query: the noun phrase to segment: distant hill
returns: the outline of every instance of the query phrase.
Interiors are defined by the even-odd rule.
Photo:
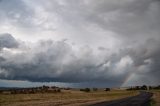
[[[17,89],[21,87],[0,87],[0,90],[4,90]]]

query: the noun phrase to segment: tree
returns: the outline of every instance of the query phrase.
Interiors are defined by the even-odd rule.
[[[80,91],[89,92],[90,92],[90,88],[86,88],[84,89],[80,89]]]
[[[147,86],[145,85],[144,84],[141,88],[141,90],[147,90]]]
[[[105,91],[110,91],[110,88],[105,88]]]

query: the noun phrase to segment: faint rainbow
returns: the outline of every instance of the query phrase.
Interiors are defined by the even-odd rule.
[[[129,73],[122,82],[121,86],[119,87],[124,87],[131,79],[135,74],[133,73]]]

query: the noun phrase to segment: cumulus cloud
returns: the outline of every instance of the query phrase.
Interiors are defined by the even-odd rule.
[[[3,48],[16,48],[18,45],[18,43],[14,37],[13,37],[9,34],[0,34],[0,49]]]
[[[64,41],[41,40],[36,43],[32,44],[26,43],[26,45],[20,44],[24,46],[20,46],[13,50],[9,50],[13,48],[1,49],[0,60],[1,64],[0,65],[0,79],[17,80],[26,80],[36,82],[71,82],[69,83],[78,82],[104,82],[109,83],[112,85],[121,85],[128,75],[133,74],[143,75],[143,78],[149,77],[153,80],[157,81],[159,77],[159,64],[158,59],[159,55],[158,55],[160,48],[156,48],[158,47],[156,40],[147,41],[145,44],[148,44],[149,46],[129,48],[122,49],[117,52],[113,53],[107,53],[111,51],[105,51],[103,47],[103,49],[98,49],[98,52],[88,46],[84,46],[78,49],[69,44]],[[145,79],[141,79],[142,80],[145,82]],[[151,49],[153,49],[151,53]],[[147,43],[150,42],[151,44]],[[12,38],[10,34],[11,39]]]
[[[59,41],[55,42],[50,40],[48,41],[41,41],[37,42],[33,47],[33,45],[24,50],[21,48],[16,49],[11,51],[7,49],[3,49],[1,52],[1,56],[3,59],[1,62],[1,78],[7,79],[11,79],[35,81],[50,81],[71,82],[79,82],[84,81],[95,80],[102,76],[104,77],[103,74],[95,74],[98,73],[102,73],[106,70],[102,69],[100,70],[98,65],[101,64],[102,60],[101,60],[94,54],[92,49],[90,47],[86,46],[78,49],[79,50],[74,50],[71,45],[68,44],[63,41]]]

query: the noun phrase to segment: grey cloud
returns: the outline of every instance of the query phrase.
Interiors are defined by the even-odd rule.
[[[102,0],[98,1],[94,0],[88,0],[88,3],[85,3],[85,1],[78,1],[81,3],[78,3],[74,1],[72,1],[68,3],[64,0],[63,1],[65,5],[63,6],[59,6],[59,10],[57,12],[66,23],[70,23],[67,25],[71,25],[75,26],[82,28],[89,25],[93,24],[97,24],[99,27],[104,29],[105,30],[110,30],[117,33],[119,38],[123,37],[123,39],[127,38],[127,40],[131,37],[136,39],[137,41],[137,37],[141,39],[145,38],[144,37],[144,36],[148,39],[151,35],[157,38],[159,31],[160,24],[158,20],[160,16],[159,11],[160,7],[159,3],[160,3],[158,0],[124,0],[120,1],[116,0],[110,1]],[[50,11],[52,10],[51,8]]]
[[[7,19],[7,23],[10,23],[15,26],[21,30],[27,28],[34,32],[38,29],[50,31],[58,30],[62,31],[61,28],[71,28],[72,32],[79,30],[82,34],[86,34],[88,37],[87,33],[91,31],[87,29],[88,27],[96,24],[98,28],[102,28],[104,31],[109,30],[117,34],[116,38],[117,37],[120,39],[125,39],[131,41],[130,37],[135,40],[148,39],[151,35],[155,37],[159,36],[159,32],[160,22],[158,21],[160,17],[159,11],[160,7],[158,0],[124,0],[120,1],[116,0],[98,0],[100,1],[94,0],[77,0],[79,1],[70,0],[69,2],[65,0],[39,0],[38,2],[35,0],[26,2],[21,0],[15,0],[11,2],[7,0],[2,0],[0,4],[1,14],[0,16],[1,20]],[[4,24],[4,21],[1,21],[2,25]]]
[[[34,15],[34,11],[26,5],[23,1],[24,0],[12,0],[14,1],[6,0],[1,0],[0,5],[0,23],[3,25],[13,25],[14,27],[18,27],[22,28],[20,27],[26,28],[33,27],[32,20],[32,18],[30,18]]]
[[[5,18],[5,22],[16,25],[17,30],[21,31],[22,30],[17,28],[29,28],[36,31],[37,27],[41,29],[38,33],[48,30],[58,29],[63,34],[71,34],[70,38],[65,38],[68,40],[56,41],[49,40],[39,41],[33,44],[26,42],[23,44],[16,41],[12,36],[0,36],[1,43],[0,48],[9,48],[0,51],[0,79],[11,79],[35,81],[45,82],[46,81],[71,82],[107,82],[114,85],[121,85],[126,78],[131,74],[135,74],[136,77],[132,78],[132,80],[141,80],[141,83],[154,82],[159,84],[159,76],[160,74],[159,69],[160,63],[159,56],[160,50],[159,46],[160,38],[160,20],[160,4],[159,0],[97,0],[70,0],[69,2],[66,0],[41,0],[37,1],[31,0],[28,2],[21,0],[19,4],[17,0],[11,2],[3,0],[0,3],[0,23],[5,23],[1,20]],[[120,46],[117,42],[111,41],[118,45],[108,48],[109,43],[105,43],[102,45],[97,45],[97,42],[102,41],[106,42],[110,41],[111,35],[117,40],[114,41],[120,41]],[[88,45],[81,48],[75,45],[81,39],[84,41],[89,42]],[[77,42],[74,46],[69,44],[70,39],[71,38],[75,38],[73,42]],[[105,34],[107,31],[113,32],[114,35]],[[100,31],[105,33],[96,33]],[[16,8],[14,4],[18,4]],[[31,37],[35,35],[27,35]],[[101,40],[98,40],[99,36]],[[96,49],[91,49],[95,47]],[[10,49],[14,48],[14,50]]]
[[[44,30],[54,30],[60,26],[65,26],[64,25],[72,27],[76,26],[83,31],[86,30],[86,27],[93,24],[97,24],[100,28],[106,29],[118,33],[119,37],[125,36],[124,38],[129,36],[130,37],[141,36],[142,39],[143,37],[144,36],[150,36],[151,33],[153,37],[154,36],[159,36],[155,33],[159,32],[159,29],[160,23],[158,20],[160,16],[159,11],[160,7],[159,3],[160,3],[158,0],[124,0],[120,1],[116,0],[98,0],[100,1],[94,0],[77,0],[79,1],[70,0],[69,2],[65,0],[39,0],[38,2],[33,0],[34,1],[25,2],[20,0],[20,1],[15,0],[11,2],[7,0],[2,0],[0,5],[1,13],[1,19],[4,20],[4,17],[8,19],[9,18],[10,19],[6,21],[11,21],[12,24],[17,25],[21,27],[27,28],[31,27],[38,28],[36,27],[41,28]],[[44,16],[36,16],[40,11]],[[36,4],[34,8],[31,3]]]
[[[116,38],[117,37],[120,39],[125,40],[129,42],[133,42],[133,40],[139,42],[140,42],[144,39],[145,40],[149,39],[151,36],[155,38],[158,38],[160,31],[159,33],[160,24],[159,20],[160,16],[159,12],[160,8],[160,2],[157,0],[124,0],[120,1],[116,0],[99,0],[101,1],[93,0],[87,0],[76,1],[70,0],[70,2],[63,0],[61,1],[55,0],[53,4],[53,2],[49,0],[42,4],[45,4],[43,5],[40,3],[43,8],[44,8],[47,13],[48,11],[51,15],[52,14],[56,13],[59,19],[61,19],[60,23],[65,26],[68,27],[72,27],[74,31],[75,30],[82,30],[80,31],[86,33],[88,32],[87,28],[88,26],[96,24],[97,26],[95,27],[101,28],[105,30],[109,30],[117,34]],[[41,3],[45,1],[41,0]],[[51,5],[46,5],[49,4]]]
[[[7,52],[8,56],[5,56],[6,52],[4,49],[1,53],[2,58],[0,66],[1,71],[0,76],[1,79],[24,80],[34,81],[41,82],[53,81],[58,82],[83,82],[106,81],[110,81],[112,76],[115,74],[108,70],[110,69],[113,70],[112,67],[105,65],[107,60],[106,59],[102,60],[105,57],[99,57],[95,55],[93,50],[90,47],[86,46],[82,48],[80,48],[77,52],[68,44],[64,42],[66,41],[56,41],[58,42],[50,41],[39,41],[36,45],[36,46],[30,48],[30,49],[20,53],[14,54],[12,52],[8,53]],[[119,80],[120,79],[122,80],[125,75],[122,74],[112,80],[114,84],[115,83],[120,83]],[[22,51],[24,49],[18,48],[16,49]],[[119,61],[119,57],[117,61]],[[115,64],[113,61],[113,65]]]
[[[127,37],[131,37],[133,38],[138,36],[138,38],[144,39],[144,37],[146,37],[150,36],[151,33],[153,37],[154,36],[158,36],[159,35],[155,35],[154,32],[159,32],[160,23],[159,23],[158,19],[160,15],[158,11],[160,6],[159,3],[160,3],[159,1],[147,0],[134,0],[126,4],[124,3],[122,3],[126,5],[117,8],[118,6],[114,6],[116,7],[117,9],[107,12],[107,5],[108,3],[106,1],[106,8],[104,5],[103,9],[106,9],[105,12],[98,11],[98,13],[95,13],[95,17],[93,18],[93,22],[97,23],[99,26],[105,29],[109,29],[113,31],[119,33],[117,34],[122,35],[118,37],[123,37],[123,36]],[[118,3],[116,4],[119,5]],[[97,15],[98,14],[100,15]],[[109,14],[111,15],[108,15]]]
[[[115,86],[120,86],[127,77],[132,73],[144,76],[143,77],[139,77],[144,84],[147,81],[143,78],[149,77],[153,80],[158,82],[159,74],[159,56],[158,54],[160,50],[158,46],[159,42],[153,39],[149,39],[144,45],[138,47],[126,48],[121,49],[119,52],[108,55],[107,52],[111,52],[109,50],[105,51],[100,49],[99,51],[100,53],[95,55],[94,51],[89,46],[85,46],[80,48],[76,52],[72,46],[68,44],[64,41],[54,41],[50,40],[46,41],[41,41],[37,42],[34,46],[30,47],[24,51],[23,47],[16,50],[23,51],[14,55],[11,50],[11,52],[7,52],[8,56],[5,56],[6,52],[5,50],[1,51],[0,68],[0,79],[17,80],[26,80],[36,82],[67,82],[71,83],[76,82],[80,83],[84,82],[90,84],[94,82],[108,83]],[[148,67],[148,71],[144,70]]]
[[[15,38],[11,36],[12,35],[5,33],[7,34],[0,34],[0,49],[5,47],[6,48],[14,48],[18,47],[18,43]]]

